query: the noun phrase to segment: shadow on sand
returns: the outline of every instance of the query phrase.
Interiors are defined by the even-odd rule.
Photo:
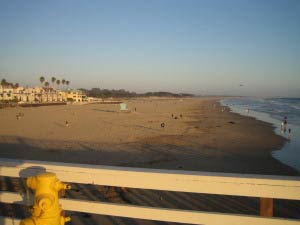
[[[160,143],[154,139],[137,143],[128,143],[112,146],[94,143],[79,143],[59,142],[49,146],[44,139],[39,143],[19,137],[2,137],[2,140],[10,140],[10,143],[0,143],[0,157],[34,160],[92,164],[152,168],[193,170],[214,172],[247,173],[259,173],[281,175],[300,175],[295,171],[268,156],[242,154],[233,152],[225,153],[218,149],[213,149],[209,146],[198,146],[198,152],[190,146],[184,147],[171,144],[165,141]],[[93,185],[71,184],[73,189],[66,193],[66,197],[87,200],[158,207],[231,213],[258,215],[259,211],[259,205],[258,198],[201,194],[184,193],[136,189]],[[161,224],[177,224],[152,221],[114,217],[83,213],[67,212],[72,218],[70,225],[90,224],[94,225],[103,224],[148,225]],[[275,200],[274,207],[274,217],[300,218],[299,212],[300,206],[300,201]],[[26,193],[24,179],[18,178],[0,177],[0,190]],[[14,217],[28,217],[28,207],[15,204],[6,204],[0,203],[0,215]],[[21,176],[26,177],[26,169]],[[41,147],[45,144],[51,148]],[[46,171],[42,167],[40,171]]]

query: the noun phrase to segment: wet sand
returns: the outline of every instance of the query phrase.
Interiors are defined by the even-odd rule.
[[[229,108],[224,108],[217,103],[218,98],[208,98],[204,97],[185,99],[140,99],[125,101],[132,111],[127,113],[119,111],[119,105],[102,105],[98,104],[84,105],[51,106],[35,108],[8,108],[0,110],[0,157],[52,161],[153,168],[221,172],[299,176],[298,172],[271,157],[271,151],[281,148],[285,144],[285,139],[275,134],[273,128],[270,124],[229,112]],[[69,195],[80,198],[143,205],[227,212],[253,214],[258,214],[258,200],[254,198],[248,198],[153,191],[82,185],[76,185],[74,190],[70,191]],[[100,222],[107,224],[154,224],[148,221],[130,220],[93,215],[75,214],[72,224],[100,224]],[[275,209],[275,216],[297,217],[295,212],[300,208],[298,202],[288,201],[279,201]],[[8,188],[7,182],[15,182],[2,178],[1,189]],[[19,113],[24,114],[18,121],[16,117]],[[89,223],[92,217],[93,223]],[[165,126],[161,127],[162,122]]]

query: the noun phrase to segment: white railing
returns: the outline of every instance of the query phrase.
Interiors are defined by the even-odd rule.
[[[250,175],[219,173],[163,170],[134,168],[64,163],[22,160],[0,159],[0,176],[19,177],[23,178],[47,171],[55,173],[60,180],[66,182],[136,188],[147,189],[186,192],[214,194],[257,197],[261,198],[264,206],[268,210],[272,205],[271,198],[300,200],[300,177],[294,177],[273,176],[257,175]],[[251,224],[264,225],[268,224],[277,225],[300,225],[300,220],[232,214],[205,212],[186,210],[159,208],[119,204],[70,199],[65,198],[60,200],[63,209],[67,211],[83,212],[96,214],[125,217],[192,224],[229,225]],[[0,202],[20,204],[26,204],[26,200],[22,194],[10,192],[0,192]],[[0,224],[16,224],[17,219],[2,218],[0,220]]]

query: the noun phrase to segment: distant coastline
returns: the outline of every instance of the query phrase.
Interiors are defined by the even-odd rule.
[[[105,89],[95,88],[89,89],[79,88],[79,90],[86,94],[86,95],[90,97],[103,98],[107,98],[111,97],[116,98],[123,98],[142,97],[194,97],[194,95],[193,94],[185,93],[175,93],[163,91],[151,92],[139,93],[128,91],[124,89],[114,90],[116,89]]]

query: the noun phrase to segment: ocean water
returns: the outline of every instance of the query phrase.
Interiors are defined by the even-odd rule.
[[[272,156],[277,159],[283,163],[292,167],[299,171],[300,171],[300,98],[232,98],[228,99],[221,100],[221,104],[225,106],[225,105],[230,107],[231,111],[241,114],[241,115],[254,117],[260,120],[273,124],[276,133],[286,138],[287,142],[281,150],[273,151]],[[282,123],[285,117],[287,118],[287,130],[282,129]],[[289,128],[291,132],[289,134]]]

